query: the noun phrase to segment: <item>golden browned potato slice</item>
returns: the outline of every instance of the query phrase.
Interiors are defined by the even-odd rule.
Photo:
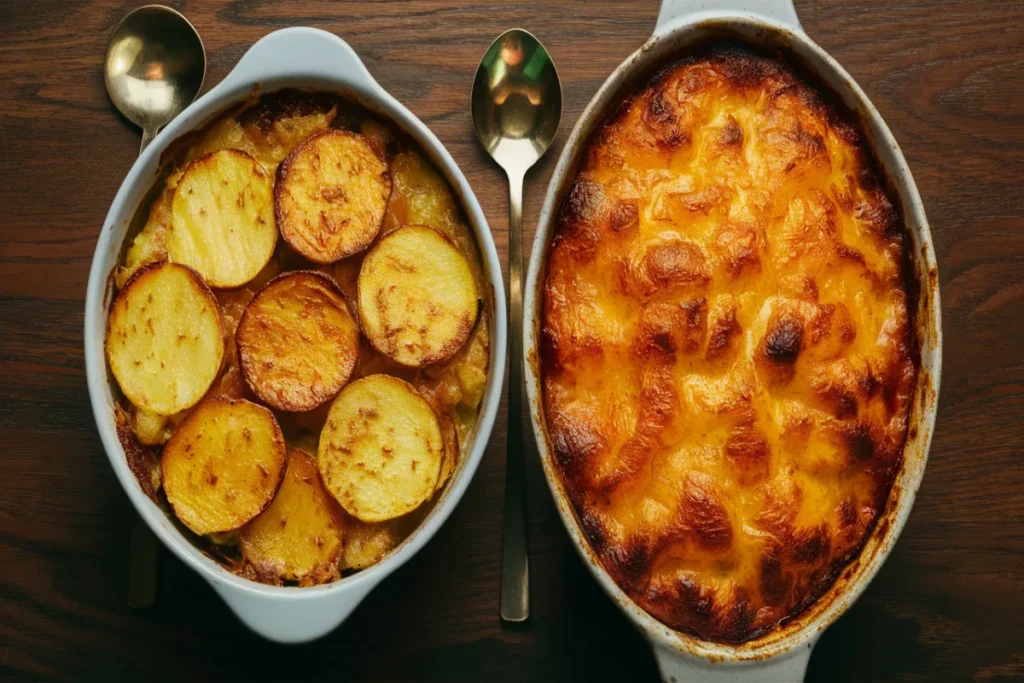
[[[327,130],[311,136],[293,150],[279,166],[274,194],[276,218],[283,238],[296,251],[314,262],[329,263],[357,253],[367,248],[379,232],[391,187],[388,167],[362,135],[340,130]]]
[[[280,485],[285,468],[286,448],[280,427],[269,409],[245,400],[214,398],[201,402],[184,420],[165,445],[162,456],[163,485],[168,499],[178,518],[196,534],[204,535],[235,530],[255,517],[269,505]]]
[[[200,400],[218,375],[225,350],[223,324],[217,301],[210,290],[196,273],[185,266],[167,263],[156,263],[140,268],[115,299],[108,321],[106,350],[109,366],[124,394],[137,407],[159,415],[171,415],[192,406]]]
[[[344,547],[340,567],[344,570],[358,570],[367,568],[377,563],[401,541],[402,537],[399,520],[393,520],[377,523],[367,523],[350,517],[345,528]]]
[[[288,452],[287,469],[281,486],[269,507],[241,530],[239,537],[242,554],[255,570],[260,581],[278,583],[295,581],[302,585],[314,585],[337,579],[339,572],[339,562],[343,548],[344,514],[333,498],[324,490],[314,457],[301,450],[293,449]]]
[[[444,447],[437,416],[413,386],[402,380],[386,375],[370,375],[348,385],[333,403],[319,442],[319,467],[326,487],[348,513],[365,522],[381,521],[401,516],[415,509],[432,495],[439,477]]]
[[[473,328],[478,309],[478,292],[466,259],[443,234],[425,226],[407,226],[385,236],[364,258],[358,278],[358,298],[360,319],[364,333],[377,350],[403,365],[419,367],[445,360],[453,356],[465,342]]]
[[[145,445],[161,445],[169,438],[170,434],[168,427],[168,416],[151,412],[137,407],[132,416],[131,426],[139,441]]]
[[[251,155],[236,149],[224,149],[196,158],[187,167],[175,191],[171,207],[171,224],[165,240],[169,260],[191,266],[213,287],[228,288],[240,286],[250,281],[262,270],[273,254],[277,239],[277,229],[274,222],[271,177]]]
[[[250,302],[241,318],[236,335],[241,370],[249,386],[260,399],[271,407],[290,412],[308,411],[334,397],[349,379],[359,352],[359,329],[337,284],[326,275],[312,271],[293,271],[274,278]]]
[[[490,344],[489,315],[486,310],[481,310],[477,322],[468,342],[464,346],[462,351],[463,355],[455,368],[462,392],[460,404],[473,410],[477,408],[482,400],[486,385]]]
[[[442,461],[438,480],[435,486],[435,492],[442,489],[454,471],[459,459],[459,446],[457,430],[454,421],[447,415],[442,415],[439,420],[444,447]]]

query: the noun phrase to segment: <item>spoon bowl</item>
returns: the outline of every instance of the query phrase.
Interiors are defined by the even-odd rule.
[[[509,249],[509,378],[505,500],[504,504],[501,597],[501,617],[508,622],[523,622],[529,618],[529,567],[525,517],[524,446],[522,435],[523,302],[522,281],[522,192],[524,175],[550,147],[560,122],[562,103],[560,82],[553,61],[545,48],[533,35],[523,29],[511,29],[498,37],[487,50],[476,73],[471,97],[474,126],[481,144],[507,174],[510,188]]]
[[[176,10],[160,5],[147,5],[132,11],[119,23],[109,42],[104,61],[104,80],[109,97],[116,108],[129,120],[143,129],[142,149],[146,147],[160,129],[187,107],[195,98],[203,84],[206,68],[205,50],[198,34],[190,22]]]
[[[477,70],[472,91],[472,116],[478,140],[502,168],[524,171],[534,164],[550,146],[560,122],[562,103],[560,82],[553,61],[544,47],[531,33],[521,29],[511,29],[498,37],[487,50]]]

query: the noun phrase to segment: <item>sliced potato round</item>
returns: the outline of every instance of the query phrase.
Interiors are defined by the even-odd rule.
[[[155,413],[137,407],[132,416],[131,425],[136,436],[142,444],[152,446],[161,445],[171,436],[168,427],[168,416]]]
[[[298,449],[291,449],[288,454],[287,469],[281,486],[269,507],[242,529],[239,535],[242,554],[255,570],[258,577],[263,582],[279,583],[295,581],[302,585],[313,585],[337,579],[339,572],[339,563],[343,549],[344,515],[336,502],[323,488],[316,462],[310,454]]]
[[[220,369],[225,350],[223,322],[216,298],[196,273],[185,266],[163,262],[144,266],[135,273],[114,301],[108,321],[106,350],[109,366],[123,392],[130,402],[149,413],[171,415],[196,404],[215,380]]]
[[[237,328],[236,338],[241,370],[249,386],[259,399],[273,408],[291,412],[311,410],[334,397],[348,381],[356,362],[360,346],[358,326],[337,284],[327,275],[312,271],[293,271],[272,279],[248,304]]]
[[[465,342],[472,331],[478,310],[478,293],[474,279],[466,259],[448,239],[434,229],[424,226],[407,226],[388,234],[367,254],[361,266],[358,281],[358,299],[360,319],[364,333],[375,348],[385,355],[406,366],[419,367],[451,358]]]
[[[350,518],[345,529],[344,545],[341,566],[342,570],[357,570],[364,569],[377,563],[401,541],[403,536],[399,527],[399,520],[376,523],[368,523]]]
[[[442,415],[439,420],[444,448],[438,480],[435,486],[436,491],[441,490],[453,473],[457,465],[460,455],[457,430],[454,422],[449,415]]]
[[[280,427],[270,409],[242,399],[214,398],[202,402],[192,411],[167,442],[162,453],[162,468],[164,489],[175,514],[189,529],[200,535],[233,531],[254,518],[270,504],[281,483],[286,461],[286,447]]]
[[[319,442],[319,467],[326,488],[349,514],[363,521],[373,522],[396,518],[415,509],[432,495],[440,474],[444,447],[437,416],[413,386],[402,380],[388,375],[370,375],[348,385],[333,403]]]
[[[274,194],[276,219],[283,238],[297,252],[314,262],[329,263],[357,253],[368,247],[380,230],[391,187],[391,182],[387,165],[376,153],[365,137],[356,133],[333,129],[314,134],[296,147],[279,166]]]
[[[171,226],[165,238],[169,261],[188,265],[196,270],[211,287],[230,288],[246,284],[258,274],[272,257],[277,242],[277,231],[273,214],[272,179],[259,162],[247,153],[237,149],[222,149],[195,159],[187,167],[175,191],[171,207]]]

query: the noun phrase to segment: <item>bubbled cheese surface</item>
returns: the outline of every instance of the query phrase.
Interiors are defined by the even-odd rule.
[[[780,62],[732,49],[680,62],[656,75],[595,132],[575,181],[563,199],[545,275],[541,359],[545,416],[556,464],[586,536],[600,561],[631,599],[669,626],[711,641],[742,642],[765,633],[818,598],[859,550],[885,505],[901,456],[915,376],[904,269],[906,241],[903,225],[857,130]]]

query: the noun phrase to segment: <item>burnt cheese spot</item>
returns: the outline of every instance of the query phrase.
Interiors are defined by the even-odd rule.
[[[549,325],[544,325],[541,330],[540,351],[541,366],[545,369],[546,374],[550,375],[558,373],[561,369],[561,365],[558,344],[559,346],[558,336],[557,332]]]
[[[857,510],[857,506],[855,502],[851,500],[845,500],[836,507],[836,514],[840,524],[844,527],[849,527],[855,525],[858,519]]]
[[[744,425],[733,429],[727,438],[724,448],[725,456],[738,472],[742,482],[747,483],[759,480],[766,476],[770,451],[768,442],[764,435],[755,427],[751,425]]]
[[[743,143],[743,131],[741,127],[734,117],[730,116],[726,124],[721,131],[719,137],[719,141],[723,146],[732,147],[740,147]]]
[[[759,272],[761,267],[760,254],[763,241],[759,229],[750,225],[734,225],[727,224],[722,227],[716,236],[714,243],[715,250],[723,262],[726,269],[734,279],[745,272],[755,273]]]
[[[875,455],[876,447],[869,425],[863,422],[843,423],[841,440],[852,463],[864,462],[871,459]]]
[[[784,314],[772,319],[770,323],[764,342],[764,355],[769,361],[779,364],[794,364],[801,350],[803,335],[803,325],[799,319],[790,315]]]
[[[252,126],[259,129],[262,134],[269,135],[273,129],[274,122],[283,119],[308,115],[316,113],[326,113],[338,104],[336,97],[328,93],[315,93],[290,89],[285,89],[259,99],[256,105],[239,114],[239,122],[244,126]]]
[[[827,149],[823,138],[820,134],[806,130],[800,122],[797,122],[795,129],[792,135],[793,139],[796,143],[800,152],[807,158],[818,158],[825,157],[827,160]]]
[[[859,373],[846,362],[840,361],[827,368],[816,370],[810,380],[811,389],[821,405],[839,420],[846,420],[857,416],[859,410],[858,397],[858,391],[871,389],[859,380]]]
[[[702,298],[697,300],[684,301],[679,304],[681,311],[682,326],[681,335],[681,348],[687,353],[692,353],[700,349],[703,344],[707,325],[707,307],[706,300]]]
[[[699,246],[689,242],[677,241],[657,245],[647,250],[643,262],[648,278],[655,288],[666,288],[676,284],[703,283],[710,279],[704,255]]]
[[[552,243],[552,249],[562,248],[578,263],[587,263],[593,258],[599,239],[597,225],[605,203],[603,190],[600,184],[580,179],[573,184],[560,206],[560,221],[562,228],[555,236]]]
[[[639,211],[636,201],[619,201],[615,206],[611,213],[609,220],[609,226],[613,232],[623,232],[637,227],[639,218]]]
[[[895,233],[902,225],[899,212],[882,191],[871,192],[868,198],[856,206],[854,210],[855,217],[869,228],[874,233],[880,235],[887,235]],[[862,176],[862,185],[867,186],[868,182],[864,181]]]
[[[645,540],[637,536],[631,536],[624,545],[611,547],[608,551],[611,555],[611,562],[616,567],[618,578],[622,584],[632,589],[641,585],[648,571],[652,558],[650,550]]]
[[[766,604],[773,605],[783,604],[789,593],[792,585],[792,577],[784,571],[781,555],[781,548],[770,546],[761,558],[759,566],[759,586],[761,595]]]
[[[706,477],[690,477],[686,484],[683,505],[684,524],[695,542],[701,547],[707,550],[722,550],[728,548],[732,542],[733,532],[728,513],[719,499],[712,482]]]
[[[772,60],[761,58],[751,53],[739,50],[725,52],[725,58],[714,60],[714,64],[719,73],[734,86],[741,89],[762,88],[767,83],[779,82],[782,88],[787,88],[795,82],[795,78],[789,73],[784,71],[778,63]]]
[[[655,617],[679,630],[691,633],[714,633],[716,637],[720,636],[721,627],[717,620],[715,595],[711,588],[702,585],[686,574],[669,579],[649,582],[642,593],[638,593],[638,602]]]
[[[584,509],[580,514],[580,519],[581,527],[591,546],[598,553],[603,553],[608,544],[608,538],[609,532],[600,518],[591,511]]]
[[[576,181],[572,186],[561,207],[561,220],[568,224],[584,224],[597,220],[604,203],[604,195],[602,187],[599,183],[580,179]]]
[[[633,348],[636,355],[642,359],[654,359],[673,360],[677,353],[686,354],[694,353],[702,347],[707,327],[707,305],[705,299],[697,299],[674,303],[653,303],[644,308],[640,318],[639,331]]]
[[[727,634],[724,639],[733,642],[741,642],[748,638],[748,634],[757,632],[754,626],[754,621],[757,614],[755,607],[743,591],[739,589],[730,609],[726,626],[723,630]]]
[[[634,354],[642,359],[655,358],[669,360],[675,359],[676,343],[674,332],[677,307],[672,304],[655,304],[645,308],[641,316],[639,333],[633,346]]]
[[[642,119],[650,132],[658,148],[664,151],[673,151],[689,143],[691,138],[689,132],[684,129],[670,100],[671,96],[663,86],[652,91],[642,112]]]
[[[591,422],[579,419],[563,418],[551,422],[550,433],[556,461],[564,476],[571,481],[575,481],[582,477],[587,466],[597,453],[602,452],[607,448],[607,439],[599,433]]]
[[[733,341],[738,338],[741,328],[737,321],[735,314],[735,309],[731,307],[719,314],[711,325],[706,352],[706,360],[715,360],[725,355],[732,345]]]
[[[830,538],[827,526],[822,525],[803,530],[795,534],[791,547],[791,555],[795,562],[804,564],[813,563],[823,559],[828,556],[830,545]]]

